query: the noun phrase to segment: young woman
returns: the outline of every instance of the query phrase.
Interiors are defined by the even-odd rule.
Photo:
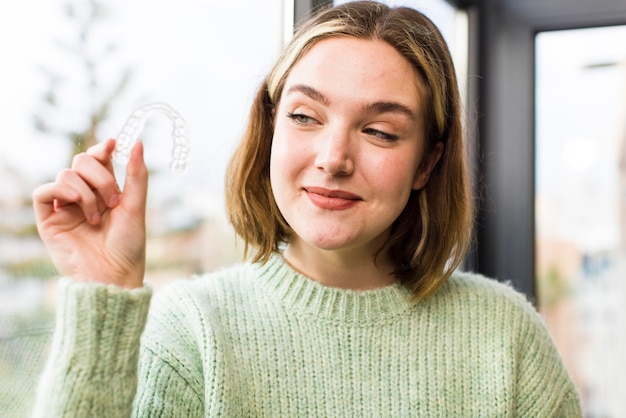
[[[252,260],[197,279],[176,282],[157,292],[149,310],[151,289],[143,285],[145,262],[145,205],[148,177],[139,142],[132,151],[123,192],[118,191],[110,160],[116,141],[109,140],[76,157],[71,168],[33,193],[39,232],[62,276],[53,350],[40,384],[36,415],[45,416],[161,416],[299,417],[304,416],[472,416],[580,417],[578,395],[539,316],[525,298],[506,285],[476,275],[455,272],[469,244],[472,220],[459,99],[453,64],[442,36],[428,19],[414,9],[389,7],[373,2],[355,2],[320,12],[299,30],[259,90],[253,105],[247,131],[228,168],[227,209],[234,228],[254,252]]]

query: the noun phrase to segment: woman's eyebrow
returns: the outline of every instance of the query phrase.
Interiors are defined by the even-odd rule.
[[[416,113],[407,106],[398,102],[390,101],[380,101],[378,102],[368,103],[362,106],[362,112],[377,114],[388,113],[395,113],[400,114],[412,120],[418,119]],[[315,101],[319,102],[327,106],[330,104],[330,99],[320,91],[310,86],[303,84],[296,84],[290,87],[289,87],[286,94],[301,93]]]
[[[330,100],[321,92],[310,86],[302,84],[297,84],[290,87],[287,91],[287,95],[299,92],[318,102],[319,102],[327,106],[330,104]]]
[[[376,102],[365,104],[362,109],[364,112],[377,114],[388,113],[397,113],[406,117],[412,120],[418,119],[416,113],[407,106],[398,102],[388,101],[382,101],[380,102]]]

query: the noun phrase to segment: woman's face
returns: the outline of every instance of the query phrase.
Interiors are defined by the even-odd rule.
[[[279,209],[294,233],[288,245],[311,249],[349,252],[358,255],[370,255],[376,252],[388,237],[391,225],[405,207],[412,189],[420,189],[425,185],[430,169],[420,170],[424,149],[424,127],[421,86],[409,62],[389,45],[381,41],[362,40],[348,37],[338,37],[320,41],[295,64],[287,78],[275,117],[275,129],[271,152],[270,172],[272,189]]]

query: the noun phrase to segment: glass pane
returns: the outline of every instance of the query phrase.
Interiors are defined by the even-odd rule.
[[[27,416],[51,332],[56,273],[35,231],[30,195],[36,185],[52,180],[59,170],[68,166],[75,149],[117,135],[134,108],[153,101],[165,101],[181,113],[190,131],[191,158],[187,174],[177,176],[168,170],[172,145],[172,122],[158,115],[148,119],[141,136],[146,146],[146,160],[150,169],[148,263],[147,279],[156,287],[164,281],[214,269],[242,258],[224,213],[223,194],[224,173],[228,158],[244,129],[253,94],[282,46],[284,32],[283,0],[208,1],[94,0],[25,0],[0,4],[0,50],[3,54],[0,81],[0,118],[3,130],[0,140],[0,339],[0,416]]]
[[[626,409],[626,388],[623,377],[626,373],[626,212],[626,26],[539,33],[536,39],[536,225],[537,272],[539,307],[573,376],[582,396],[586,413],[590,417],[621,417]]]

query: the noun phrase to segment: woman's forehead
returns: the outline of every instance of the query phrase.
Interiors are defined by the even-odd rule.
[[[283,91],[283,96],[295,90],[301,93],[314,90],[317,95],[327,101],[353,99],[359,98],[366,101],[399,101],[416,110],[421,97],[422,90],[419,78],[411,63],[390,45],[385,42],[377,40],[366,40],[348,37],[334,37],[317,42],[294,64],[286,79]]]

